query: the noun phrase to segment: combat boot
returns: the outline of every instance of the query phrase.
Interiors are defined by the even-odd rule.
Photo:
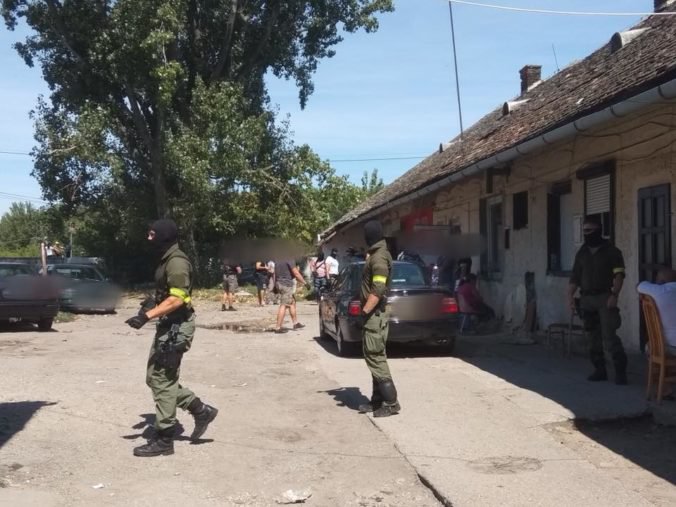
[[[174,454],[174,445],[173,440],[175,431],[175,427],[172,427],[162,430],[158,430],[156,436],[149,440],[147,444],[134,448],[133,452],[134,456],[141,457],[153,457],[163,455],[170,455]]]
[[[359,413],[369,413],[374,411],[381,407],[383,400],[379,390],[378,383],[375,377],[372,377],[372,396],[370,401],[366,403],[359,405],[358,409]]]
[[[378,388],[383,400],[381,406],[373,411],[373,417],[388,417],[397,414],[401,409],[400,405],[397,400],[397,391],[392,379],[385,379],[378,382]]]
[[[193,416],[195,422],[195,426],[190,438],[194,441],[199,439],[206,431],[209,425],[216,417],[218,413],[217,409],[202,402],[199,398],[195,398],[188,406],[188,410]]]

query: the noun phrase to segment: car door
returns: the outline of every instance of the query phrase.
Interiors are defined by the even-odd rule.
[[[335,283],[325,295],[326,311],[326,315],[325,326],[332,334],[337,335],[338,330],[337,326],[337,322],[341,315],[341,301],[349,284],[351,277],[351,266],[348,266],[342,270],[337,278]]]

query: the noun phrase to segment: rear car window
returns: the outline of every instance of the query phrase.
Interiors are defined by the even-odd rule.
[[[35,270],[32,270],[30,266],[17,264],[18,265],[5,264],[0,266],[0,277],[5,277],[18,275],[23,274],[33,274]]]
[[[47,269],[50,274],[57,274],[75,279],[95,280],[98,281],[102,280],[102,276],[93,268],[87,267],[63,266],[52,266]]]
[[[394,264],[392,272],[392,286],[420,286],[425,284],[424,274],[419,266],[412,264]]]

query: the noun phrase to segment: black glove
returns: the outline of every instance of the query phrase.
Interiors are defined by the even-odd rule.
[[[145,325],[149,320],[145,313],[139,313],[139,315],[132,317],[124,322],[135,329],[139,329]]]
[[[140,308],[138,314],[139,315],[145,314],[148,311],[157,306],[154,296],[147,296],[140,304]]]

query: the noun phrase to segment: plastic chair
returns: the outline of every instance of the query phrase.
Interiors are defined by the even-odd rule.
[[[640,294],[640,299],[641,305],[645,319],[648,337],[649,349],[649,354],[648,358],[649,364],[646,397],[650,400],[653,383],[656,372],[658,377],[657,388],[657,404],[661,403],[663,395],[664,382],[676,382],[676,373],[667,374],[668,369],[676,366],[676,356],[670,354],[666,351],[664,335],[659,311],[652,297],[644,294]]]

